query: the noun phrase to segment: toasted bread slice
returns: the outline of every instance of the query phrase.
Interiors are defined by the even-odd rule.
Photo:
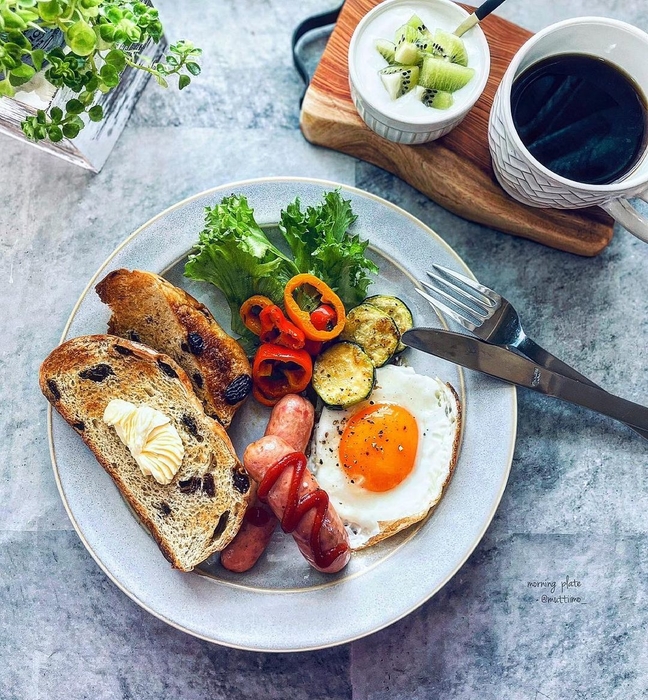
[[[247,356],[239,344],[223,330],[206,307],[182,289],[176,287],[155,273],[137,270],[119,269],[109,273],[95,288],[102,301],[110,306],[112,313],[107,332],[142,343],[174,358],[189,376],[195,392],[203,403],[207,414],[219,420],[224,427],[228,427],[234,414],[252,388],[251,371]]]
[[[39,379],[42,392],[62,416],[80,435],[112,478],[126,500],[156,540],[162,552],[175,568],[187,572],[215,552],[224,549],[238,531],[248,503],[250,482],[223,427],[205,414],[187,376],[180,366],[169,357],[140,344],[107,335],[75,337],[55,349],[42,364]],[[184,447],[184,455],[178,472],[169,485],[161,485],[151,476],[144,476],[134,459],[113,428],[103,421],[104,410],[111,399],[122,399],[138,405],[146,404],[166,415],[179,433]]]

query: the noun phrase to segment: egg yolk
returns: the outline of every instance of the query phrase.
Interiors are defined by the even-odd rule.
[[[399,484],[412,472],[415,462],[418,444],[418,426],[413,415],[400,405],[383,403],[369,406],[355,414],[347,423],[340,440],[339,455],[344,473],[352,482],[371,492],[386,492]]]

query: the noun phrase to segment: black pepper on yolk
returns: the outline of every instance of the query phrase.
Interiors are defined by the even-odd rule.
[[[404,408],[395,404],[382,403],[369,406],[352,416],[345,427],[340,441],[339,456],[345,474],[349,480],[367,490],[374,492],[384,492],[392,489],[403,481],[414,468],[418,445],[418,425],[413,415]]]

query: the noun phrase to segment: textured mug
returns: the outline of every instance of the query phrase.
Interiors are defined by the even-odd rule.
[[[631,77],[643,93],[644,99],[648,93],[648,34],[625,22],[599,17],[581,17],[560,22],[546,28],[527,41],[515,55],[502,79],[496,94],[490,116],[488,134],[494,172],[503,189],[516,200],[533,207],[572,209],[594,206],[600,206],[629,231],[642,240],[648,242],[648,219],[638,212],[627,200],[636,197],[648,202],[648,145],[644,142],[644,151],[637,164],[619,180],[609,184],[597,185],[576,182],[556,174],[537,161],[523,144],[514,126],[511,107],[511,91],[514,80],[529,67],[548,57],[561,54],[586,54],[604,59],[620,68]]]

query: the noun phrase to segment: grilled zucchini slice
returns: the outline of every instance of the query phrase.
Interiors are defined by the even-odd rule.
[[[340,340],[353,342],[359,345],[369,356],[377,368],[387,363],[396,352],[400,342],[400,335],[397,325],[389,315],[375,306],[364,302],[358,306],[352,309],[347,315],[344,328],[340,336]]]
[[[375,380],[375,368],[371,359],[357,344],[346,342],[340,342],[331,346],[316,358],[313,369],[312,384],[315,391],[328,406],[335,408],[345,408],[361,401],[369,397],[373,388]]]
[[[390,316],[395,323],[401,336],[408,330],[413,327],[413,317],[411,311],[403,301],[397,297],[385,295],[375,295],[364,300],[364,302],[375,306]],[[407,347],[400,341],[396,352],[401,352]]]

